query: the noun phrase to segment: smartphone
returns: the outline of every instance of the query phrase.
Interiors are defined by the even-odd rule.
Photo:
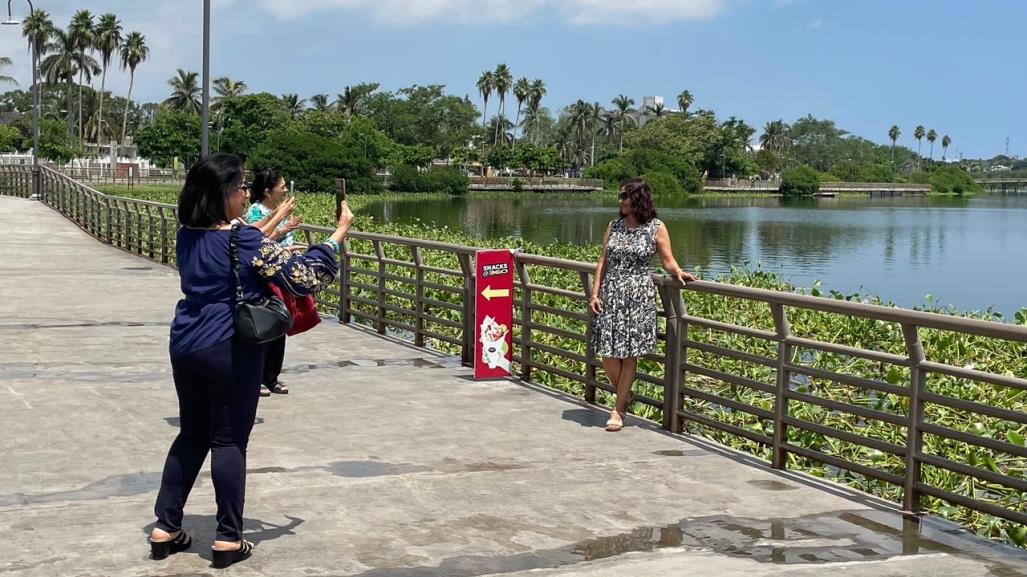
[[[336,178],[336,201],[337,207],[335,216],[337,222],[341,213],[341,206],[342,202],[346,201],[346,183],[345,178]]]
[[[295,186],[294,181],[290,181],[289,183],[289,187],[287,193],[288,196],[294,196]]]

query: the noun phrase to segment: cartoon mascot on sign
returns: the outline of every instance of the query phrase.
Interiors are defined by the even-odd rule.
[[[509,330],[505,324],[499,324],[490,316],[486,316],[481,326],[480,333],[480,340],[483,344],[482,361],[491,369],[501,368],[509,373],[511,369],[510,361],[506,357],[508,346],[506,342],[506,336]]]

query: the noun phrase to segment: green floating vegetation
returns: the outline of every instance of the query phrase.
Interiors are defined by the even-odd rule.
[[[905,475],[905,460],[900,454],[907,442],[909,367],[796,346],[791,363],[819,371],[818,376],[791,374],[790,389],[800,397],[789,401],[789,417],[869,440],[861,444],[793,425],[786,428],[786,442],[872,469],[885,477]],[[688,328],[688,338],[708,346],[687,349],[687,361],[692,365],[745,379],[730,383],[687,370],[682,409],[762,437],[772,437],[776,361],[777,342],[693,325]],[[585,375],[604,381],[603,369],[585,362],[585,299],[534,291],[531,322],[556,330],[533,330],[531,340],[540,345],[529,351],[530,360],[556,370],[533,369],[531,380],[577,396],[585,395]],[[928,360],[1003,375],[1027,376],[1027,344],[934,329],[919,330]],[[905,344],[899,324],[797,308],[787,308],[793,334],[805,338],[905,356]],[[520,248],[529,253],[594,263],[600,247],[533,243],[518,238],[476,239],[460,231],[425,223],[387,224],[359,214],[360,205],[382,196],[353,196],[359,230],[480,247]],[[987,471],[1021,479],[1027,469],[1027,459],[1018,455],[925,433],[922,452]],[[689,315],[772,332],[772,313],[766,303],[685,290],[683,294]],[[926,403],[924,420],[939,426],[1024,448],[1027,426],[1017,422]],[[925,464],[921,479],[932,486],[1018,512],[1025,512],[1025,492]],[[931,373],[926,386],[933,393],[1024,414],[1027,410],[1027,391]],[[459,340],[461,277],[432,270],[424,279],[438,288],[426,288],[426,330]],[[931,497],[922,498],[925,510],[971,527],[979,535],[1024,547],[1027,540],[1024,526]],[[872,295],[838,293],[819,286],[797,289],[775,274],[757,269],[738,268],[714,280],[739,285],[890,306],[894,304]],[[653,356],[641,359],[631,412],[648,419],[662,420],[664,352],[663,343]],[[902,486],[790,454],[787,467],[824,477],[894,501],[902,501]],[[411,267],[389,264],[385,319],[400,326],[414,324],[415,274]],[[377,264],[373,259],[353,258],[351,279],[353,321],[373,325],[377,312]],[[699,423],[686,421],[686,431],[769,460],[769,446]],[[526,265],[532,283],[586,294],[581,273],[549,267]],[[297,210],[309,224],[330,226],[335,209],[332,195],[299,194]],[[1027,308],[1007,320],[994,311],[965,312],[933,305],[924,310],[955,316],[1027,324]],[[460,264],[454,254],[424,249],[419,253],[425,265],[459,272]],[[127,192],[143,199],[169,201],[167,187],[138,187]],[[412,257],[409,247],[385,245],[386,258],[409,262]],[[351,252],[374,256],[372,242],[350,239]],[[337,313],[339,290],[322,292],[327,313]],[[427,338],[426,345],[457,354],[460,349],[445,339]],[[855,407],[860,415],[806,401],[810,397]],[[716,354],[714,346],[744,353],[739,359]],[[826,373],[854,377],[847,383],[821,377]],[[612,397],[599,390],[596,402],[611,406]],[[515,341],[514,354],[521,355],[524,349]],[[516,289],[515,304],[521,297],[521,288]],[[127,191],[104,190],[118,195]]]

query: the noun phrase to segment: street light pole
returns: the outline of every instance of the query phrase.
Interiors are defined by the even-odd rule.
[[[210,92],[210,10],[211,3],[210,0],[204,0],[203,5],[203,82],[201,116],[201,155],[206,157],[209,153],[209,114]]]
[[[30,39],[32,67],[33,99],[33,138],[32,161],[32,191],[31,198],[35,200],[41,200],[40,179],[40,170],[38,161],[39,139],[41,87],[38,80],[38,62],[39,56],[34,40]],[[11,6],[12,0],[8,0],[8,20],[2,24],[9,25],[18,25],[21,23],[13,19]],[[27,0],[30,8],[30,18],[35,11],[31,0]]]

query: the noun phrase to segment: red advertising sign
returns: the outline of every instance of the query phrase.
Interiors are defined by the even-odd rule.
[[[476,328],[474,378],[479,379],[511,376],[513,301],[513,256],[510,250],[478,250],[476,257],[476,293],[475,324]]]

